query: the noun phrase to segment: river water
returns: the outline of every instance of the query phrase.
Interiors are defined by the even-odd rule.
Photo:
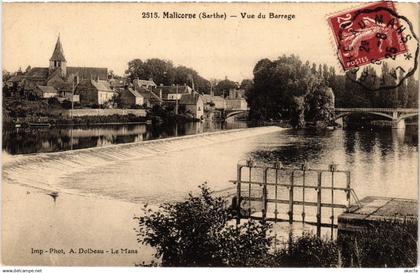
[[[374,195],[409,198],[417,198],[418,176],[418,152],[416,128],[408,127],[406,130],[379,129],[375,130],[344,130],[340,129],[325,131],[303,130],[286,130],[230,142],[218,143],[214,145],[212,141],[190,142],[194,149],[184,149],[184,143],[153,144],[150,148],[155,152],[146,154],[142,157],[132,156],[106,167],[90,168],[88,172],[83,169],[75,168],[72,175],[50,182],[54,187],[72,189],[80,192],[127,200],[133,202],[143,201],[152,202],[170,201],[171,198],[180,198],[204,181],[209,181],[217,191],[232,186],[226,181],[236,179],[236,165],[239,160],[252,159],[261,163],[271,163],[278,160],[285,165],[299,165],[305,161],[309,166],[323,168],[332,163],[338,164],[340,169],[351,171],[352,184],[360,198],[369,195]],[[142,125],[111,127],[60,129],[34,129],[26,131],[3,132],[3,150],[8,154],[21,154],[79,149],[101,146],[114,146],[118,143],[137,142],[174,136],[188,135],[219,130],[246,127],[244,123],[237,122],[226,125],[193,123],[177,127],[155,128]]]
[[[404,130],[347,130],[342,129],[323,131],[264,128],[232,130],[226,133],[199,134],[205,131],[218,131],[220,126],[189,125],[190,131],[180,130],[158,130],[154,133],[144,126],[126,126],[110,128],[73,128],[72,137],[68,137],[69,129],[63,129],[56,135],[58,129],[50,130],[30,131],[35,137],[25,142],[19,132],[2,132],[9,135],[3,143],[3,182],[15,186],[3,188],[3,215],[10,220],[3,222],[4,248],[12,249],[7,260],[17,264],[58,265],[131,265],[139,260],[139,256],[53,256],[35,256],[29,254],[28,247],[48,245],[65,249],[89,246],[99,248],[137,246],[135,238],[133,216],[139,213],[140,204],[148,203],[154,207],[163,202],[183,200],[189,192],[196,192],[199,185],[206,181],[211,188],[219,193],[232,193],[236,188],[227,181],[236,179],[236,165],[240,160],[251,159],[260,164],[268,164],[277,160],[286,165],[296,166],[306,161],[310,167],[325,168],[332,163],[338,164],[339,169],[351,171],[352,187],[360,198],[371,195],[418,199],[418,161],[417,128],[408,127]],[[54,204],[48,194],[56,190],[60,195]],[[154,251],[142,247],[140,260]],[[118,145],[119,137],[131,136],[122,142],[134,142]],[[278,233],[285,235],[291,226],[284,226]],[[200,135],[166,138],[172,135],[198,134]],[[243,127],[245,124],[231,124],[226,128]],[[78,149],[73,151],[51,152],[51,151]],[[299,232],[301,227],[292,226]],[[34,222],[33,217],[41,220]],[[98,146],[103,148],[86,148]],[[288,213],[285,207],[283,214]]]

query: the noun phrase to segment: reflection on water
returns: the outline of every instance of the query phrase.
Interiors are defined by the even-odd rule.
[[[237,121],[229,123],[213,122],[193,122],[182,124],[173,124],[157,126],[141,124],[135,125],[99,126],[88,126],[60,128],[19,128],[12,130],[4,130],[2,142],[3,144],[3,150],[13,155],[18,154],[22,154],[52,152],[105,146],[115,144],[128,143],[177,136],[188,135],[227,129],[243,128],[247,127],[246,123]]]
[[[359,197],[374,195],[417,199],[418,185],[418,138],[417,127],[409,126],[404,130],[393,130],[389,129],[356,131],[352,130],[340,130],[320,132],[308,130],[295,131],[290,130],[275,138],[267,138],[261,146],[249,154],[253,159],[260,162],[267,163],[278,160],[287,165],[297,165],[306,161],[311,167],[325,167],[329,164],[334,163],[338,164],[341,169],[350,170],[352,179],[352,187],[356,189]]]

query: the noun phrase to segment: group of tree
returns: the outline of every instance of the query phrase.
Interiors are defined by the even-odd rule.
[[[164,60],[156,58],[144,60],[139,59],[135,59],[129,62],[126,72],[128,78],[131,82],[136,78],[147,80],[152,79],[158,85],[162,84],[166,86],[177,84],[188,84],[191,88],[194,83],[194,87],[198,92],[209,93],[211,85],[209,81],[199,75],[194,69],[183,66],[176,66],[169,60]]]
[[[324,124],[328,123],[334,114],[333,107],[417,107],[418,91],[418,83],[412,76],[405,80],[397,88],[379,88],[383,86],[396,86],[398,77],[394,77],[396,73],[386,65],[381,66],[381,74],[377,76],[374,67],[367,66],[359,73],[348,72],[344,75],[337,75],[333,66],[304,63],[295,55],[288,56],[284,55],[275,60],[263,59],[256,64],[253,71],[254,77],[252,86],[248,92],[247,97],[250,108],[250,118],[257,120],[272,120],[289,119],[294,127],[303,127],[306,122],[320,122]]]
[[[339,107],[366,107],[389,108],[418,108],[418,82],[412,76],[405,79],[402,71],[397,72],[394,68],[390,68],[385,62],[378,70],[371,66],[364,67],[359,74],[349,71],[339,79],[335,79],[337,86],[333,87],[336,94],[336,105]],[[398,86],[394,88],[388,88],[393,86]]]
[[[303,127],[307,121],[325,123],[333,116],[334,98],[333,94],[328,86],[327,74],[335,75],[334,69],[325,69],[325,74],[322,70],[322,65],[318,71],[314,63],[311,68],[309,62],[303,63],[296,55],[286,56],[284,55],[276,60],[263,59],[258,62],[254,68],[253,73],[254,75],[253,86],[248,92],[247,97],[250,108],[250,118],[258,120],[269,120],[290,119],[293,127]]]

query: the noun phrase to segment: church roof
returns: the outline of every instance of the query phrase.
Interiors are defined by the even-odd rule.
[[[59,36],[56,43],[54,51],[51,58],[50,57],[50,61],[59,61],[66,62],[66,60],[64,56],[63,48],[60,40],[60,36]]]
[[[26,78],[38,78],[47,79],[49,71],[49,68],[39,67],[34,67],[23,76]]]
[[[99,76],[99,80],[107,80],[108,78],[108,69],[106,68],[92,67],[67,67],[66,69],[69,76],[72,74],[79,76],[80,79],[95,79]]]

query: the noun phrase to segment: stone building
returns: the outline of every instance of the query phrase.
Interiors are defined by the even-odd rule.
[[[204,103],[201,95],[195,92],[194,92],[190,94],[184,93],[184,95],[183,93],[179,102],[180,107],[183,107],[186,113],[191,113],[195,119],[203,119],[204,117]]]
[[[122,104],[124,104],[126,106],[131,106],[140,105],[142,106],[145,102],[144,97],[138,92],[130,87],[126,87],[128,88],[121,89],[120,93],[120,97]]]

